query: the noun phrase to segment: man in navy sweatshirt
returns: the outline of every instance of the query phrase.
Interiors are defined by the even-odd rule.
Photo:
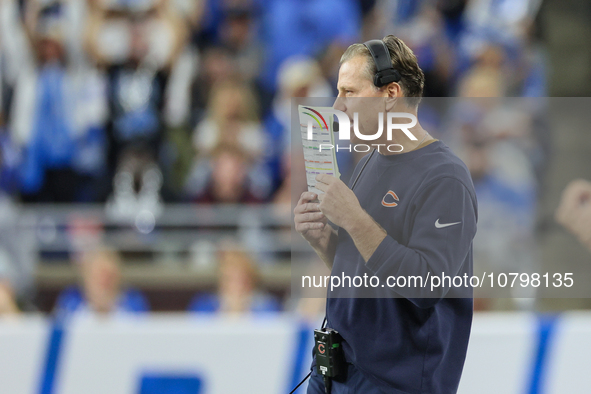
[[[399,130],[388,136],[386,132],[370,143],[381,149],[365,156],[357,165],[349,186],[331,175],[318,175],[316,187],[321,193],[304,192],[294,210],[296,230],[307,240],[321,258],[332,270],[331,275],[341,278],[378,277],[370,283],[357,287],[346,284],[339,288],[329,288],[326,308],[327,326],[338,331],[343,339],[342,347],[347,363],[346,379],[333,380],[331,393],[449,394],[457,391],[466,354],[473,312],[472,291],[465,279],[472,274],[472,241],[476,231],[477,203],[473,185],[467,168],[444,143],[433,138],[417,123],[410,130],[414,139]],[[377,112],[404,112],[416,116],[424,84],[424,76],[412,51],[399,38],[388,36],[382,39],[390,56],[391,66],[398,74],[392,83],[374,77],[380,71],[376,54],[365,44],[352,44],[342,56],[338,82],[339,95],[334,107],[354,119],[353,112],[365,112],[358,115],[360,133],[372,136],[379,127]],[[313,394],[325,393],[324,381],[314,368],[307,392]],[[458,277],[463,279],[459,289],[451,284]],[[393,144],[398,147],[390,151],[384,147]]]

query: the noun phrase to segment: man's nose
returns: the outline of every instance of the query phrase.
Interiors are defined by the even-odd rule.
[[[340,94],[339,95],[335,100],[334,104],[333,105],[333,109],[340,110],[338,111],[346,112],[347,108],[346,102],[346,98],[345,97],[341,97]]]

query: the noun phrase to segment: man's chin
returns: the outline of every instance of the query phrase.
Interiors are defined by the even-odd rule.
[[[351,143],[356,145],[359,144],[370,144],[374,142],[374,141],[361,140],[352,130],[351,139]],[[360,134],[363,136],[366,134],[362,132],[364,131],[360,131]]]

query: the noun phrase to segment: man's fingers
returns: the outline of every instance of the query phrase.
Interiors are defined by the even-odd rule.
[[[326,224],[322,222],[307,222],[303,223],[297,223],[296,226],[296,231],[301,232],[313,230],[318,230],[323,229]]]
[[[308,192],[303,192],[298,202],[298,206],[299,205],[316,200],[318,196],[316,193]]]
[[[312,222],[317,222],[326,220],[326,218],[322,212],[312,212],[308,213],[304,213],[297,215],[294,219],[297,223]]]
[[[323,192],[326,192],[329,186],[328,185],[323,183],[317,182],[315,185],[315,187],[319,190]],[[320,194],[322,194],[321,192]]]
[[[294,214],[296,215],[308,212],[320,212],[320,210],[319,203],[305,203],[303,204],[297,205],[294,209]]]
[[[318,196],[316,193],[308,192],[303,192],[296,207],[294,209],[295,218],[294,219],[296,232],[304,233],[313,230],[322,230],[328,221],[328,220],[320,210],[318,202],[311,202],[318,200]]]

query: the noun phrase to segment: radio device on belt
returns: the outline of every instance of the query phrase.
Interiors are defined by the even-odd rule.
[[[323,376],[326,394],[330,394],[332,385],[332,378],[341,378],[346,372],[346,364],[341,346],[342,338],[336,330],[329,328],[320,329],[314,330],[314,338],[315,342],[314,353],[316,364],[317,373]]]

